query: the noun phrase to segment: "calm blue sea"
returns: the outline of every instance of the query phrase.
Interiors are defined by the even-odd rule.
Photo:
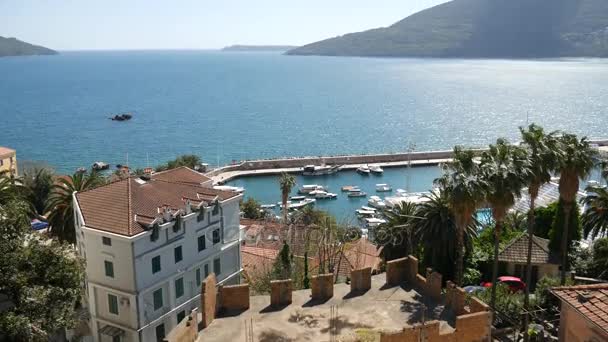
[[[451,148],[454,144],[481,146],[500,136],[516,139],[518,126],[531,122],[543,124],[548,129],[563,129],[593,137],[607,137],[606,120],[608,116],[608,60],[469,60],[296,57],[270,53],[235,53],[204,51],[140,51],[136,52],[66,52],[56,56],[0,58],[0,145],[16,148],[19,159],[45,161],[59,172],[69,172],[98,160],[116,164],[129,162],[131,166],[156,165],[183,153],[196,153],[212,165],[245,159],[267,157],[405,151],[411,142],[419,150]],[[109,115],[127,111],[136,113],[130,122],[112,122]],[[430,187],[432,170],[411,181],[422,189]],[[259,185],[242,180],[249,188],[276,189],[276,185]],[[403,174],[396,173],[392,186],[404,186]],[[341,179],[334,185],[345,185],[350,179]],[[392,180],[392,172],[387,172],[386,178]],[[350,211],[350,205],[337,210]]]

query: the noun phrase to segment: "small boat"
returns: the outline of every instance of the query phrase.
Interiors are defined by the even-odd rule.
[[[238,187],[223,185],[216,185],[212,187],[214,188],[212,189],[223,191],[239,193],[243,193],[245,190],[246,189],[242,187]]]
[[[303,185],[298,191],[299,195],[300,194],[306,195],[313,191],[324,191],[328,190],[324,187],[320,185]]]
[[[290,196],[290,200],[295,201],[300,201],[306,199],[306,196],[292,196],[291,198]]]
[[[384,223],[386,223],[386,220],[372,217],[373,218],[366,218],[365,220],[367,227],[371,228],[376,227]]]
[[[349,192],[347,196],[353,198],[361,197],[365,197],[368,195],[364,192],[359,190],[355,190],[357,191],[353,191]]]
[[[260,207],[263,209],[272,209],[276,208],[277,205],[275,204],[262,204]]]
[[[358,186],[353,186],[347,185],[349,186],[343,186],[341,189],[342,192],[348,192],[353,191],[360,190]]]
[[[376,209],[371,207],[366,206],[362,206],[361,209],[364,210],[368,211],[372,211],[376,212]]]
[[[124,114],[119,114],[115,115],[112,117],[110,117],[111,120],[116,121],[127,121],[131,119],[132,118],[132,114],[130,113],[122,113]]]
[[[407,191],[403,189],[397,189],[396,191],[396,195],[399,196],[404,197],[408,195]]]
[[[370,165],[369,168],[371,172],[372,173],[377,174],[381,174],[385,171],[378,165]]]
[[[332,199],[337,198],[337,194],[331,193],[324,191],[320,190],[316,190],[311,192],[310,191],[309,196],[310,196],[317,199]]]
[[[313,165],[307,165],[303,167],[303,175],[306,176],[313,176],[328,175],[333,174],[338,172],[340,168],[340,166],[331,166],[323,165],[319,166]]]
[[[363,175],[369,175],[371,171],[368,165],[363,165],[358,168],[357,168],[356,172]]]
[[[388,192],[392,191],[392,188],[387,184],[376,184],[376,191],[379,192]]]
[[[81,167],[77,169],[76,172],[77,173],[86,173],[87,171],[87,169],[83,167]]]
[[[376,196],[371,196],[369,200],[368,199],[368,204],[373,207],[378,209],[382,209],[386,208],[386,204],[380,197]]]
[[[361,217],[373,217],[376,213],[376,211],[375,210],[371,211],[369,210],[357,209],[356,212],[357,215]]]
[[[300,209],[304,207],[309,205],[313,205],[316,201],[315,199],[307,198],[306,199],[298,202],[294,202],[288,201],[288,206],[289,210],[295,210]],[[283,208],[282,204],[280,204],[280,208]]]
[[[109,169],[110,165],[106,163],[98,161],[94,163],[93,162],[92,169],[98,171]]]

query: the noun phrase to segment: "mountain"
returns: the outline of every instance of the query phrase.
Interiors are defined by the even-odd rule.
[[[222,49],[222,51],[236,51],[240,52],[253,51],[287,51],[296,48],[296,46],[284,45],[231,45]]]
[[[7,38],[0,36],[0,57],[11,56],[41,55],[53,55],[58,53],[53,50],[40,46],[34,45],[18,40],[15,38]]]
[[[368,56],[399,57],[526,58],[571,56],[608,57],[608,0],[454,0],[416,13],[390,26],[337,37],[310,44],[288,51],[289,55]]]

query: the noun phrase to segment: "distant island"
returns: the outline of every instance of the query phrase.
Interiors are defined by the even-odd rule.
[[[58,54],[58,52],[44,47],[30,44],[19,40],[15,38],[7,38],[0,36],[0,57],[13,56],[43,55],[53,55]]]
[[[472,0],[455,0],[418,12],[388,27],[374,29],[328,39],[290,50],[287,54],[296,55],[357,56],[384,57],[445,57],[478,58],[541,58],[564,57],[608,57],[608,0],[510,0],[506,1]]]
[[[291,50],[296,48],[296,46],[284,45],[232,45],[223,48],[222,51],[234,51],[238,52],[257,51],[279,51],[279,52]]]

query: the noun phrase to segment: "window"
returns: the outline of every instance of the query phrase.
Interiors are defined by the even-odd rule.
[[[113,314],[118,315],[118,300],[117,296],[110,294],[108,294],[108,307],[109,312]]]
[[[196,285],[197,287],[200,286],[201,282],[201,275],[200,268],[197,268],[196,271]]]
[[[154,309],[155,311],[163,307],[163,299],[162,288],[159,289],[153,292],[153,301]]]
[[[176,263],[180,262],[183,258],[182,251],[182,247],[180,246],[176,247],[175,246],[174,253],[175,263]]]
[[[185,317],[185,311],[184,310],[180,311],[177,315],[177,324],[179,324]]]
[[[209,274],[209,266],[210,265],[206,264],[204,266],[204,275],[206,279]]]
[[[198,215],[197,216],[197,222],[200,222],[204,220],[205,218],[205,214],[204,210],[201,209]]]
[[[213,208],[212,213],[213,216],[217,215],[219,212],[219,203],[216,202]]]
[[[161,323],[160,325],[156,326],[155,330],[157,342],[162,342],[165,336],[165,329],[164,324]]]
[[[217,258],[213,260],[213,268],[214,272],[216,275],[220,275],[221,273],[221,263],[219,258]]]
[[[112,338],[112,342],[121,342],[121,336],[119,335],[117,336],[113,336]]]
[[[213,230],[212,234],[212,238],[213,242],[214,245],[220,242],[220,232],[219,228],[214,230]]]
[[[107,246],[111,246],[112,244],[111,238],[107,237],[103,236],[105,237],[102,237],[102,244]]]
[[[205,250],[206,248],[206,242],[205,235],[202,235],[198,237],[198,250],[199,252]]]
[[[183,278],[180,278],[175,281],[175,294],[176,298],[179,298],[183,296],[184,292],[184,283]]]
[[[114,274],[113,263],[109,261],[104,261],[105,271],[105,275],[108,277],[114,278]]]
[[[160,256],[155,256],[157,257],[152,258],[152,272],[153,274],[159,272],[161,269],[161,261]]]

